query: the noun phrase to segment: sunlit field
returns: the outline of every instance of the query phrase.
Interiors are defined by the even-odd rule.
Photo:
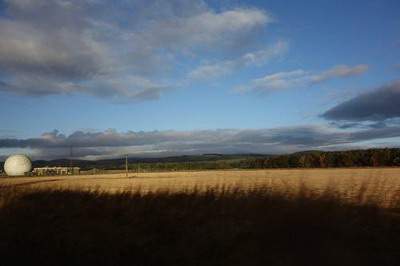
[[[69,176],[35,177],[0,178],[0,186],[20,188],[57,188],[77,190],[97,190],[110,192],[133,191],[139,191],[143,193],[167,190],[171,192],[177,192],[195,189],[200,191],[211,188],[219,189],[224,188],[238,187],[245,190],[261,187],[267,187],[273,190],[284,192],[288,194],[295,194],[304,188],[313,193],[322,193],[327,190],[334,191],[350,201],[354,200],[358,201],[376,200],[387,207],[393,197],[398,197],[400,190],[400,168],[370,168],[358,169],[311,169],[275,170],[244,170],[183,172],[145,173],[129,173],[127,178],[125,173],[113,174]]]

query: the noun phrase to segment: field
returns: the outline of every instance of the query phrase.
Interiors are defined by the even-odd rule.
[[[400,182],[399,169],[393,168],[375,169],[278,170],[147,173],[133,174],[127,179],[124,174],[81,176],[2,178],[0,184],[0,265],[6,265],[175,265],[250,265],[305,266],[311,265],[344,266],[371,265],[396,266],[400,260]]]
[[[110,192],[129,191],[141,191],[142,193],[166,190],[173,192],[195,189],[200,190],[211,188],[222,188],[237,187],[245,189],[250,189],[260,187],[265,187],[291,194],[295,194],[301,189],[305,188],[313,193],[322,193],[327,190],[334,191],[350,201],[354,199],[358,201],[375,199],[383,204],[388,205],[393,197],[398,197],[400,193],[400,168],[338,168],[334,169],[295,169],[289,170],[285,169],[269,170],[231,170],[209,171],[166,172],[148,173],[130,173],[126,179],[126,173],[112,174],[68,176],[36,177],[0,178],[0,186],[40,188],[59,188],[77,190],[97,190]]]

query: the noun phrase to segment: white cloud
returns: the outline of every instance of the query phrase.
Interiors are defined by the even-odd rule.
[[[214,63],[209,63],[201,65],[193,70],[189,73],[188,78],[194,80],[207,80],[220,77],[226,75],[230,74],[236,70],[244,67],[257,66],[261,66],[269,62],[272,58],[280,56],[286,52],[288,48],[288,43],[283,41],[279,41],[272,46],[265,49],[246,53],[239,57],[232,60],[219,61]]]
[[[345,65],[340,65],[333,67],[333,68],[316,75],[312,77],[312,81],[316,83],[331,79],[333,78],[342,77],[354,76],[359,75],[364,73],[369,69],[368,65],[362,64],[361,64],[353,67],[352,67]]]
[[[262,78],[253,80],[254,87],[258,90],[276,90],[287,89],[296,86],[302,85],[309,82],[309,73],[303,70],[294,70],[296,71],[285,72],[281,72],[266,76]]]
[[[241,85],[234,89],[238,92],[246,92],[250,91],[267,92],[303,87],[311,86],[315,84],[327,81],[332,79],[348,77],[360,75],[364,73],[368,70],[368,65],[362,65],[351,66],[343,65],[339,65],[325,71],[319,72],[308,71],[300,69],[292,71],[275,73],[267,75],[261,78],[254,79],[247,85]]]
[[[168,17],[162,20],[151,21],[144,32],[137,33],[137,36],[152,45],[165,47],[169,49],[194,49],[198,48],[207,49],[211,45],[217,44],[225,47],[233,42],[238,40],[250,32],[259,27],[264,26],[272,20],[269,17],[264,11],[257,9],[238,9],[230,10],[218,13],[208,9],[191,16],[176,16]]]

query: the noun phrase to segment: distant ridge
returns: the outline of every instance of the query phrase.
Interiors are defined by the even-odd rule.
[[[133,166],[142,163],[141,168],[150,170],[183,170],[188,169],[192,170],[211,169],[230,169],[235,168],[248,169],[271,168],[313,168],[336,167],[368,167],[391,166],[400,166],[400,148],[382,148],[380,149],[351,150],[343,151],[325,151],[313,150],[297,152],[283,155],[259,154],[244,153],[242,154],[230,154],[208,153],[200,155],[185,155],[154,158],[129,157],[128,161],[132,168]],[[39,160],[33,161],[33,167],[54,166],[63,166],[67,167],[71,165],[80,167],[84,170],[96,168],[99,169],[123,169],[125,166],[125,158],[115,158],[117,159],[87,160],[72,159]]]

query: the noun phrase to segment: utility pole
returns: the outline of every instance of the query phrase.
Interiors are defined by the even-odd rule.
[[[128,155],[126,155],[125,160],[125,164],[126,178],[128,178]]]
[[[69,168],[70,174],[73,175],[72,161],[73,153],[73,147],[74,146],[70,145],[70,153]]]

